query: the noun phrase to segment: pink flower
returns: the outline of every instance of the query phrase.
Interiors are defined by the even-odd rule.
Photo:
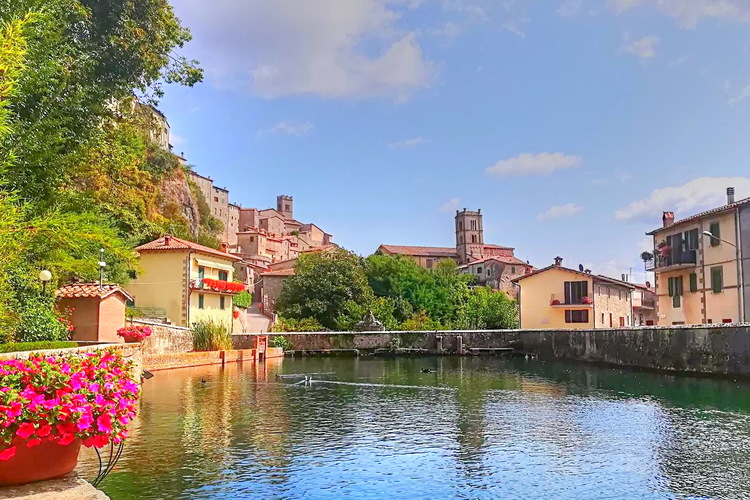
[[[0,461],[6,461],[12,458],[16,453],[16,446],[12,446],[10,447],[5,449],[1,452],[0,453]]]
[[[97,420],[97,427],[99,431],[104,433],[108,433],[108,434],[112,432],[112,417],[108,414],[102,414]]]
[[[22,439],[27,439],[35,433],[35,425],[29,422],[25,422],[21,424],[15,434]]]
[[[85,413],[80,416],[80,417],[77,424],[77,428],[80,430],[86,430],[90,428],[93,422],[93,420],[90,414],[86,413]]]

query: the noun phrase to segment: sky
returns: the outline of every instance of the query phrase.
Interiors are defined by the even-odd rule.
[[[660,226],[662,210],[675,211],[678,218],[724,203],[726,186],[736,187],[738,198],[750,195],[750,0],[173,0],[174,10],[194,37],[179,53],[200,60],[206,80],[194,88],[169,87],[160,105],[172,126],[172,143],[198,171],[230,190],[230,201],[249,207],[274,207],[277,194],[294,195],[296,219],[323,227],[340,246],[367,256],[381,244],[453,246],[455,209],[482,209],[486,242],[516,247],[516,255],[538,267],[548,266],[558,254],[570,268],[582,264],[597,273],[618,277],[633,268],[633,280],[645,280],[640,253],[652,245],[644,233]]]

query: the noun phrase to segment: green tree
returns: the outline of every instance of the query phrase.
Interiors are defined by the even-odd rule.
[[[292,319],[314,318],[323,327],[333,330],[345,329],[347,320],[358,305],[369,305],[374,297],[359,258],[355,255],[342,249],[335,249],[330,251],[310,253],[301,255],[295,268],[295,275],[286,280],[276,304],[276,308],[280,316]]]
[[[494,290],[488,287],[477,287],[470,290],[466,307],[466,317],[465,329],[510,329],[518,327],[518,315],[516,302],[508,298],[504,292]]]

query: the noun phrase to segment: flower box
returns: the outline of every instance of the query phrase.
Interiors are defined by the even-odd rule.
[[[126,343],[137,343],[142,341],[148,337],[152,334],[152,329],[147,326],[135,325],[131,325],[118,329],[117,335],[123,338]]]
[[[114,350],[108,350],[59,356],[44,356],[35,354],[24,360],[13,359],[0,361],[0,486],[26,483],[64,475],[76,467],[79,445],[102,447],[112,442],[119,443],[127,437],[127,426],[135,415],[139,386],[131,376],[131,363]]]

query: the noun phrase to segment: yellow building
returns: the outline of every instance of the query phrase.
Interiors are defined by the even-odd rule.
[[[234,273],[233,264],[241,259],[237,256],[168,235],[135,248],[139,253],[141,270],[125,288],[135,299],[135,307],[143,311],[161,311],[156,315],[163,315],[173,324],[180,326],[190,326],[203,319],[212,319],[224,323],[228,326],[232,325],[233,297],[241,289],[240,285],[233,283]]]
[[[520,318],[520,327],[524,329],[583,329],[629,327],[633,325],[633,311],[632,292],[635,287],[627,282],[562,267],[562,259],[558,257],[553,265],[512,280],[519,286],[518,299]]]
[[[748,310],[746,284],[749,280],[745,275],[750,269],[743,265],[744,260],[742,249],[750,246],[750,198],[735,202],[733,188],[727,189],[727,204],[723,206],[676,221],[673,212],[663,212],[662,227],[649,233],[654,239],[654,252],[646,267],[655,272],[655,288],[657,300],[657,320],[659,325],[700,324],[741,322],[746,320]]]

